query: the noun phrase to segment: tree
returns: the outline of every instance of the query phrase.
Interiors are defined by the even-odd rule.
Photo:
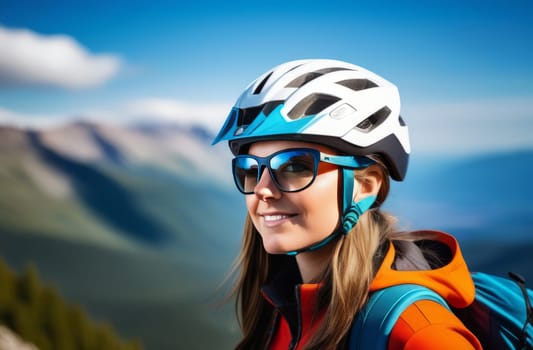
[[[3,316],[7,310],[9,310],[12,303],[14,299],[15,277],[14,273],[8,267],[0,256],[0,318],[4,318]]]
[[[142,345],[138,342],[125,342],[118,337],[111,325],[107,324],[97,324],[91,321],[81,306],[68,304],[53,287],[43,285],[39,278],[37,268],[31,264],[26,267],[20,276],[13,273],[0,257],[0,323],[8,327],[26,341],[34,344],[41,350],[142,350]]]

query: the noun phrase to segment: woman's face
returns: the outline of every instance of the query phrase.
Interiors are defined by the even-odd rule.
[[[321,162],[318,169],[318,173],[312,185],[302,191],[289,193],[281,191],[276,187],[267,169],[263,172],[254,193],[246,196],[246,204],[251,219],[262,238],[264,248],[268,253],[275,254],[283,253],[307,247],[329,236],[337,226],[339,222],[339,205],[338,192],[339,174],[338,167]],[[248,153],[255,156],[264,157],[281,150],[292,148],[313,148],[325,153],[334,154],[333,150],[327,147],[311,143],[292,141],[264,141],[252,144]]]

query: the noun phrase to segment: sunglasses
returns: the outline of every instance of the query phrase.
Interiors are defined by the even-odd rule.
[[[309,187],[313,182],[317,176],[319,163],[323,162],[347,168],[358,169],[368,167],[376,162],[366,157],[361,157],[334,155],[323,153],[315,149],[307,148],[294,148],[276,152],[266,157],[260,157],[252,155],[238,155],[232,161],[232,170],[235,183],[239,191],[244,194],[253,194],[265,167],[267,168],[272,179],[278,189],[283,192],[296,192],[301,191]]]

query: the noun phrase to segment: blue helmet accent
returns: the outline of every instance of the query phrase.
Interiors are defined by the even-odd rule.
[[[293,120],[286,118],[281,112],[285,105],[281,102],[278,106],[267,114],[262,110],[249,125],[244,124],[240,122],[242,111],[237,108],[232,108],[230,114],[221,130],[214,140],[212,144],[225,140],[237,141],[241,139],[249,140],[250,138],[259,139],[267,137],[271,138],[275,135],[285,135],[289,134],[294,135],[299,134],[314,123],[315,119],[315,115],[311,115],[304,118]]]

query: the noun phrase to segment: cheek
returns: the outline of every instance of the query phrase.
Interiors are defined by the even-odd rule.
[[[337,224],[339,220],[338,177],[335,172],[330,172],[332,173],[323,174],[313,186],[308,203],[310,203],[311,215],[315,223],[323,227],[334,228]]]

